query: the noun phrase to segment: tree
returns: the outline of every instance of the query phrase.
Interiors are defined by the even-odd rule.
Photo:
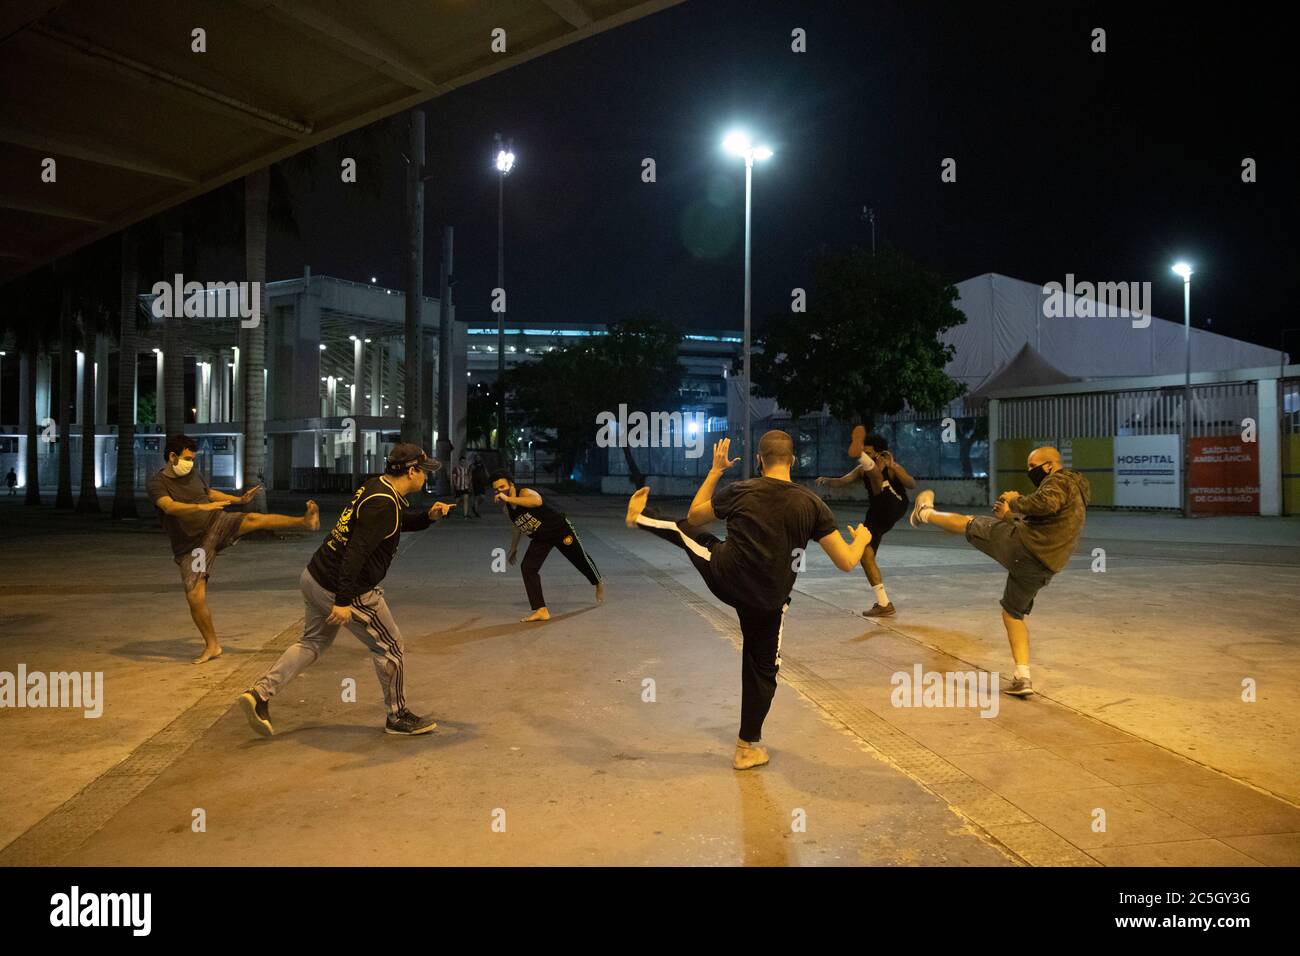
[[[21,399],[25,407],[26,429],[25,505],[38,507],[41,503],[40,490],[38,443],[40,436],[37,414],[37,379],[40,354],[49,348],[56,334],[59,303],[59,292],[50,266],[45,266],[5,285],[6,307],[0,314],[0,322],[11,329],[27,373],[27,387]]]
[[[83,358],[80,432],[81,436],[81,465],[80,488],[76,509],[77,513],[98,513],[100,509],[95,481],[97,423],[96,418],[96,361],[98,336],[107,333],[118,274],[120,270],[115,243],[105,240],[91,245],[79,255],[75,295]],[[105,366],[101,371],[107,386],[109,369]]]
[[[251,510],[266,511],[266,492],[264,488],[266,399],[265,376],[265,360],[267,296],[265,292],[269,186],[270,174],[267,167],[244,176],[244,212],[246,279],[260,290],[262,319],[256,327],[240,329],[244,375],[245,405],[243,448],[243,483],[245,488],[258,484],[263,485],[254,497]]]
[[[185,425],[184,359],[180,327],[185,317],[172,314],[173,308],[164,319],[163,334],[163,381],[160,385],[162,419],[166,434],[183,433]],[[163,280],[171,284],[177,275],[183,273],[185,257],[185,224],[181,208],[174,208],[164,213],[161,220],[163,239]]]
[[[966,321],[964,314],[952,304],[957,295],[956,287],[888,245],[875,254],[855,247],[844,253],[822,252],[814,262],[813,305],[807,312],[774,315],[758,338],[752,362],[754,386],[759,394],[773,398],[794,417],[821,412],[826,406],[837,419],[871,428],[877,415],[898,413],[906,406],[919,410],[939,409],[961,394],[963,387],[943,371],[955,349],[940,342],[939,334]]]
[[[675,394],[682,373],[676,357],[681,334],[677,328],[646,313],[637,313],[610,325],[606,336],[593,336],[543,354],[540,360],[511,369],[505,377],[511,407],[535,428],[554,432],[553,436],[541,439],[542,446],[556,454],[563,473],[567,474],[584,450],[595,445],[597,415],[603,411],[615,411],[621,402],[633,410],[664,410]],[[624,451],[633,487],[640,487],[646,482],[625,442]]]
[[[116,479],[112,515],[114,519],[138,518],[135,496],[135,434],[138,345],[137,335],[139,318],[138,301],[139,267],[138,232],[133,227],[122,231],[120,237],[118,318],[119,364],[117,388],[117,413],[118,425]]]

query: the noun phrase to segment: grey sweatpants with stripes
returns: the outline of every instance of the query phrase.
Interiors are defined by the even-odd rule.
[[[401,635],[384,598],[381,585],[356,597],[352,604],[352,618],[347,627],[370,651],[389,714],[394,715],[405,710],[403,648]],[[260,696],[268,701],[294,678],[319,658],[333,642],[341,626],[326,623],[336,597],[317,582],[307,569],[300,576],[300,589],[304,597],[305,615],[303,635],[298,641],[286,649],[279,659],[253,686]]]

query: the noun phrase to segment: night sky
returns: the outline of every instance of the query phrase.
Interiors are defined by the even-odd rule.
[[[775,158],[755,168],[754,311],[756,319],[788,308],[790,288],[809,285],[809,261],[819,247],[871,242],[861,206],[876,208],[878,242],[891,242],[954,281],[992,271],[1031,281],[1152,281],[1155,315],[1181,321],[1181,282],[1168,269],[1178,256],[1194,262],[1193,324],[1276,348],[1294,326],[1295,242],[1296,168],[1285,143],[1292,88],[1287,34],[1264,16],[1224,13],[1210,19],[1183,5],[1048,3],[795,3],[688,0],[685,4],[576,44],[428,103],[427,294],[437,295],[439,227],[455,226],[458,318],[486,320],[496,267],[496,179],[492,164],[494,131],[513,137],[519,162],[506,182],[506,277],[511,319],[559,323],[609,321],[643,308],[688,328],[740,328],[742,296],[743,163],[718,148],[725,129],[740,121],[777,149]],[[272,247],[270,278],[293,277],[309,262],[315,272],[401,287],[403,163],[395,152],[384,168],[382,198],[361,198],[324,176],[299,205],[303,240],[278,239]],[[1108,53],[1090,53],[1092,28],[1106,28]],[[1257,159],[1259,183],[1241,183],[1241,160]],[[957,183],[940,182],[942,158],[957,159]],[[658,183],[641,183],[641,159],[656,159]],[[807,30],[808,53],[789,51],[794,27]],[[397,121],[390,141],[400,150],[406,125]],[[1300,354],[1299,330],[1285,339],[1291,354]]]

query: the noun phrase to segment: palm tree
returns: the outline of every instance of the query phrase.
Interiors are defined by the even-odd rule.
[[[114,519],[138,518],[135,496],[135,411],[137,376],[137,339],[136,332],[138,317],[137,301],[139,276],[138,265],[138,234],[132,227],[121,232],[119,315],[119,364],[117,398],[118,425],[116,479],[112,515]]]
[[[51,268],[46,266],[17,280],[5,288],[9,306],[0,315],[0,323],[7,324],[12,331],[26,371],[27,388],[20,398],[25,406],[26,432],[26,468],[25,505],[37,506],[41,504],[40,492],[38,443],[40,436],[37,414],[37,373],[40,355],[49,346],[52,339],[58,298]]]
[[[240,332],[245,395],[243,448],[243,484],[246,488],[256,483],[263,486],[254,497],[251,507],[254,511],[266,511],[266,494],[264,486],[266,397],[265,380],[265,331],[267,298],[265,292],[266,268],[266,246],[270,173],[269,168],[262,168],[244,177],[244,211],[246,278],[248,282],[257,284],[261,298],[259,311],[263,319],[253,328],[241,327]]]
[[[81,461],[80,491],[76,507],[77,513],[99,513],[100,509],[95,481],[97,421],[96,396],[97,391],[95,358],[99,336],[107,331],[115,274],[119,268],[113,243],[100,240],[78,255],[77,294],[77,312],[80,318],[82,347],[84,359],[82,376]],[[98,371],[107,379],[109,370],[105,367]]]
[[[182,316],[169,315],[164,319],[163,350],[163,382],[160,389],[163,394],[163,420],[166,434],[183,433],[185,424],[184,368],[180,331]],[[174,208],[162,215],[163,242],[163,263],[164,281],[173,283],[176,275],[182,273],[184,265],[184,228],[181,211]]]

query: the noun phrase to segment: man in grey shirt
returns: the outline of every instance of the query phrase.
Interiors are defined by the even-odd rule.
[[[1059,450],[1043,445],[1029,454],[1027,476],[1037,490],[1025,497],[1014,491],[1002,492],[993,509],[993,517],[962,515],[935,511],[933,490],[918,493],[910,519],[911,525],[932,524],[954,534],[964,534],[968,542],[1007,568],[1008,575],[1001,603],[1003,621],[1015,663],[1014,677],[1007,693],[1025,698],[1033,693],[1029,664],[1029,634],[1025,618],[1032,610],[1035,596],[1067,563],[1084,528],[1091,486],[1084,475],[1063,467]]]
[[[206,478],[193,467],[198,443],[189,436],[179,434],[168,437],[165,447],[166,465],[147,480],[147,492],[158,511],[179,569],[191,615],[204,641],[204,651],[192,663],[201,664],[220,656],[222,651],[206,601],[206,583],[217,554],[237,541],[239,537],[257,530],[315,530],[319,528],[319,509],[314,501],[308,501],[305,513],[299,517],[249,512],[226,512],[227,505],[248,505],[260,486],[256,486],[239,496],[232,496],[211,487]]]

